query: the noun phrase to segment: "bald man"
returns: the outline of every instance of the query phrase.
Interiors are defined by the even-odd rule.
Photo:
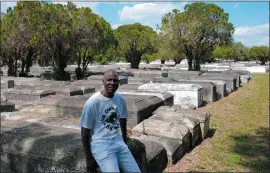
[[[120,168],[124,172],[141,172],[135,160],[129,150],[126,144],[126,120],[128,116],[128,113],[125,100],[120,94],[116,93],[119,85],[119,78],[116,71],[112,70],[109,70],[104,73],[103,80],[104,89],[91,96],[86,102],[83,109],[79,124],[81,131],[82,142],[86,158],[87,170],[89,172],[96,172],[97,163],[102,172],[120,172]],[[121,128],[122,135],[121,136],[120,129]]]

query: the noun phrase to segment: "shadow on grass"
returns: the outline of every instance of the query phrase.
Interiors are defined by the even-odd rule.
[[[207,135],[207,138],[212,138],[214,136],[216,129],[210,128]]]
[[[269,141],[269,129],[263,127],[256,130],[256,134],[248,136],[248,135],[233,136],[235,143],[233,150],[233,152],[242,157],[238,158],[234,157],[232,160],[232,162],[242,165],[245,167],[249,168],[252,172],[270,172],[270,166],[269,162],[270,162]]]

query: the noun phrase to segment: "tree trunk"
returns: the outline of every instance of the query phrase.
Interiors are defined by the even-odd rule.
[[[139,69],[140,58],[137,56],[140,56],[135,53],[132,53],[131,56],[130,54],[128,59],[130,59],[131,67],[133,69]]]
[[[29,50],[28,49],[28,53],[26,58],[26,62],[25,65],[26,63],[25,72],[25,76],[27,76],[27,75],[30,71],[30,67],[32,66],[33,62],[33,58],[34,52],[32,48]]]
[[[194,66],[194,71],[200,71],[200,63],[197,61],[195,61]]]
[[[8,76],[13,76],[14,72],[14,62],[12,58],[9,58],[7,65],[8,65],[8,73],[7,71]]]
[[[161,64],[165,64],[165,60],[161,60]]]
[[[189,59],[188,62],[188,71],[193,71],[192,64],[192,59]]]
[[[175,64],[180,64],[181,60],[177,59],[174,59]]]
[[[23,58],[22,62],[21,71],[19,75],[21,77],[25,77],[24,71],[25,65],[25,60]]]
[[[18,60],[16,58],[14,68],[14,77],[17,77],[17,68]]]

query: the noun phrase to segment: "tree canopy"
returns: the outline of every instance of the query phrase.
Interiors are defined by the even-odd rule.
[[[264,65],[266,61],[269,61],[269,47],[267,46],[252,46],[254,47],[250,48],[249,52],[249,56],[254,60],[260,61],[260,64],[263,65]]]
[[[232,35],[234,31],[233,23],[228,22],[229,15],[225,13],[223,9],[214,4],[210,4],[202,2],[195,2],[197,3],[188,4],[184,7],[185,11],[181,12],[176,9],[169,13],[164,15],[162,19],[162,24],[160,28],[162,33],[164,37],[168,37],[171,46],[179,52],[183,52],[187,57],[189,66],[189,70],[200,70],[200,64],[206,61],[208,57],[206,57],[213,49],[215,45],[222,45],[227,44],[232,42]]]
[[[151,27],[142,25],[138,23],[134,23],[136,24],[123,25],[118,27],[114,32],[116,38],[118,42],[118,48],[120,53],[127,61],[131,63],[131,68],[138,68],[141,58],[142,55],[146,53],[153,53],[157,51],[157,34]]]

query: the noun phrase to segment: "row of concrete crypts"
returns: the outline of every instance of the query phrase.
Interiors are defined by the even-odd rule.
[[[210,113],[195,109],[204,106],[208,103],[218,101],[241,86],[241,83],[247,83],[252,77],[249,71],[231,70],[220,72],[203,72],[172,70],[167,71],[157,70],[138,70],[125,73],[117,68],[120,78],[120,85],[117,92],[123,95],[127,103],[129,116],[128,121],[129,136],[128,145],[131,151],[143,172],[163,172],[168,163],[175,164],[188,152],[201,143],[208,135],[210,119]],[[16,172],[59,171],[83,171],[85,167],[85,159],[80,138],[80,130],[77,126],[83,107],[87,99],[94,93],[102,89],[102,75],[91,75],[87,80],[63,81],[42,80],[36,77],[29,78],[1,76],[1,123],[2,151],[1,160],[5,168]]]

